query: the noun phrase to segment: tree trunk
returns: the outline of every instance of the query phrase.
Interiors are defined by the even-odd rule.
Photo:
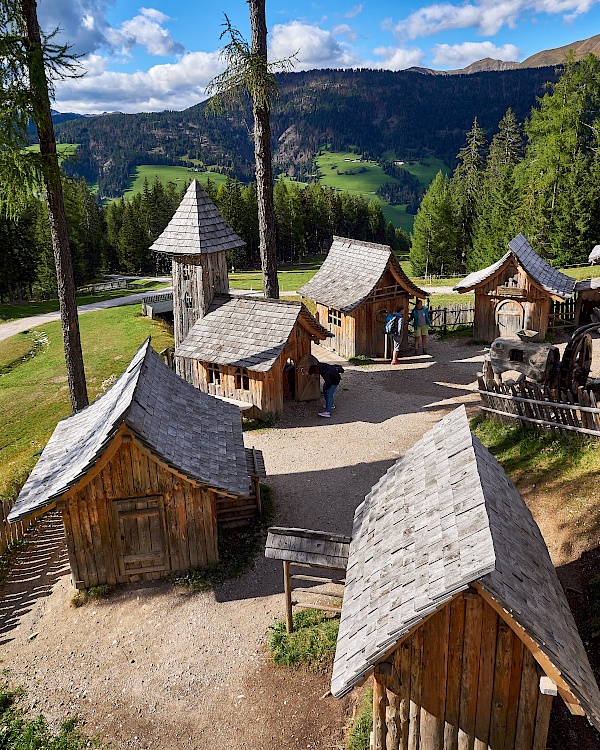
[[[277,271],[275,216],[273,194],[273,181],[271,147],[270,109],[266,95],[261,95],[262,92],[253,91],[254,140],[256,184],[257,188],[260,249],[264,296],[268,298],[279,299],[279,289]],[[249,0],[251,26],[252,30],[252,54],[260,56],[266,68],[267,60],[267,33],[265,7],[265,0]]]
[[[78,320],[74,278],[62,189],[61,176],[52,121],[48,88],[35,0],[19,0],[24,23],[24,35],[27,42],[27,60],[32,100],[42,160],[43,177],[45,186],[56,270],[66,366],[72,407],[75,412],[88,405],[88,401]]]

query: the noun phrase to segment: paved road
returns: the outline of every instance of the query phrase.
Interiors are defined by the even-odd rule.
[[[23,331],[60,319],[60,313],[57,311],[15,320],[0,324],[0,341],[1,341]],[[84,305],[78,306],[78,313],[83,314],[89,312],[130,304],[140,303],[145,297],[150,295],[172,291],[172,287],[162,289],[151,292],[145,292]]]

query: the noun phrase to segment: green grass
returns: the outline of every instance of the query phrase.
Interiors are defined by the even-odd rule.
[[[357,366],[365,366],[375,364],[375,361],[366,355],[361,354],[354,357],[352,357],[348,360],[350,364]]]
[[[433,307],[455,305],[474,305],[475,297],[474,293],[466,293],[462,294],[450,293],[446,294],[434,293],[429,298],[427,303],[430,308]]]
[[[60,143],[56,144],[58,154],[61,159],[67,158],[73,155],[76,151],[80,144]],[[39,144],[33,144],[35,145],[28,146],[26,150],[31,151],[39,152]]]
[[[10,689],[5,685],[0,685],[0,747],[4,750],[81,750],[92,747],[102,747],[98,741],[85,736],[79,731],[76,718],[69,718],[62,723],[57,732],[52,731],[41,714],[34,718],[29,718],[24,707],[19,704],[26,696],[22,689]]]
[[[117,588],[118,587],[107,584],[103,584],[78,591],[71,599],[71,603],[73,607],[77,608],[81,607],[90,602],[96,601],[107,597],[114,593]]]
[[[227,179],[226,175],[215,172],[196,172],[192,169],[182,166],[146,165],[139,165],[130,176],[131,182],[130,187],[122,193],[125,198],[131,198],[143,191],[144,181],[147,177],[150,187],[154,182],[157,177],[165,186],[168,182],[173,182],[181,189],[186,184],[196,179],[203,185],[205,185],[209,177],[212,183],[218,186],[224,183]]]
[[[275,509],[272,491],[267,485],[261,484],[261,500],[262,510],[260,516],[256,518],[246,527],[230,529],[219,529],[218,544],[219,563],[203,568],[192,568],[186,571],[170,574],[167,579],[176,585],[183,586],[194,591],[203,591],[211,589],[229,580],[237,578],[252,569],[256,556],[263,551],[267,535],[267,530],[274,518]]]
[[[590,278],[595,278],[600,276],[600,265],[588,265],[575,268],[559,269],[563,273],[579,280]]]
[[[58,421],[71,412],[64,357],[60,322],[56,321],[34,330],[43,331],[46,342],[39,346],[35,356],[26,360],[0,377],[0,500],[13,496],[37,461],[36,455],[45,445]],[[122,374],[137,349],[148,335],[152,335],[153,346],[158,351],[173,344],[173,339],[167,328],[158,322],[141,316],[139,306],[126,306],[88,313],[80,317],[80,324],[89,396],[92,401],[102,390],[103,383],[112,376]],[[31,343],[32,338],[22,339],[19,333],[16,344],[10,339],[2,343],[0,350],[0,363],[14,362],[14,353],[27,347],[23,341]]]
[[[358,709],[347,738],[346,745],[347,750],[369,750],[370,744],[370,734],[373,729],[373,689],[368,689],[362,696]]]
[[[269,638],[269,648],[274,661],[277,665],[297,668],[303,665],[312,671],[324,672],[328,670],[332,664],[335,652],[339,627],[339,617],[330,617],[320,610],[316,609],[303,609],[293,614],[294,631],[287,634],[285,621],[279,621],[272,626]]]
[[[278,276],[280,291],[295,291],[309,281],[315,274],[319,267],[316,263],[310,267],[302,267],[292,270],[282,270],[278,272]],[[262,276],[260,272],[237,272],[229,275],[229,285],[231,289],[262,290]]]
[[[6,303],[0,304],[0,323],[55,311],[59,311],[59,304],[57,299],[16,303]],[[159,290],[169,286],[171,284],[149,281],[134,282],[136,289],[119,289],[91,294],[77,295],[77,305],[91,304],[110,299],[124,297],[148,291]]]

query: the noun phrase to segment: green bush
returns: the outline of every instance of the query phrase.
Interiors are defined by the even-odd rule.
[[[347,738],[346,746],[348,750],[369,750],[370,744],[370,735],[373,728],[373,690],[369,689],[363,695],[355,718]]]
[[[331,617],[319,609],[304,609],[293,614],[294,631],[287,634],[285,621],[279,621],[271,627],[271,632],[269,638],[269,648],[275,664],[297,668],[303,665],[312,671],[327,671],[332,663],[335,652],[339,627],[339,617]]]

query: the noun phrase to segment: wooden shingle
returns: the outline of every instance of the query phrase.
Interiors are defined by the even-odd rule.
[[[319,303],[344,312],[352,311],[371,294],[386,271],[389,268],[401,286],[411,295],[421,298],[427,298],[427,293],[417,287],[405,274],[389,246],[341,237],[334,237],[332,246],[320,269],[311,280],[299,290],[300,294]]]
[[[140,348],[121,377],[91,405],[59,422],[23,488],[9,516],[12,523],[49,507],[91,470],[102,455],[123,423],[151,453],[169,466],[193,480],[209,486],[239,495],[246,495],[251,491],[239,409],[200,391],[184,381],[167,366],[151,347],[149,338]]]
[[[526,638],[567,685],[575,703],[579,703],[595,727],[600,729],[600,694],[577,628],[539,528],[518,492],[495,458],[470,431],[463,405],[443,419],[407,452],[377,483],[356,511],[346,577],[346,586],[332,680],[332,693],[339,698],[361,682],[397,642],[468,586],[479,586],[523,631]]]

